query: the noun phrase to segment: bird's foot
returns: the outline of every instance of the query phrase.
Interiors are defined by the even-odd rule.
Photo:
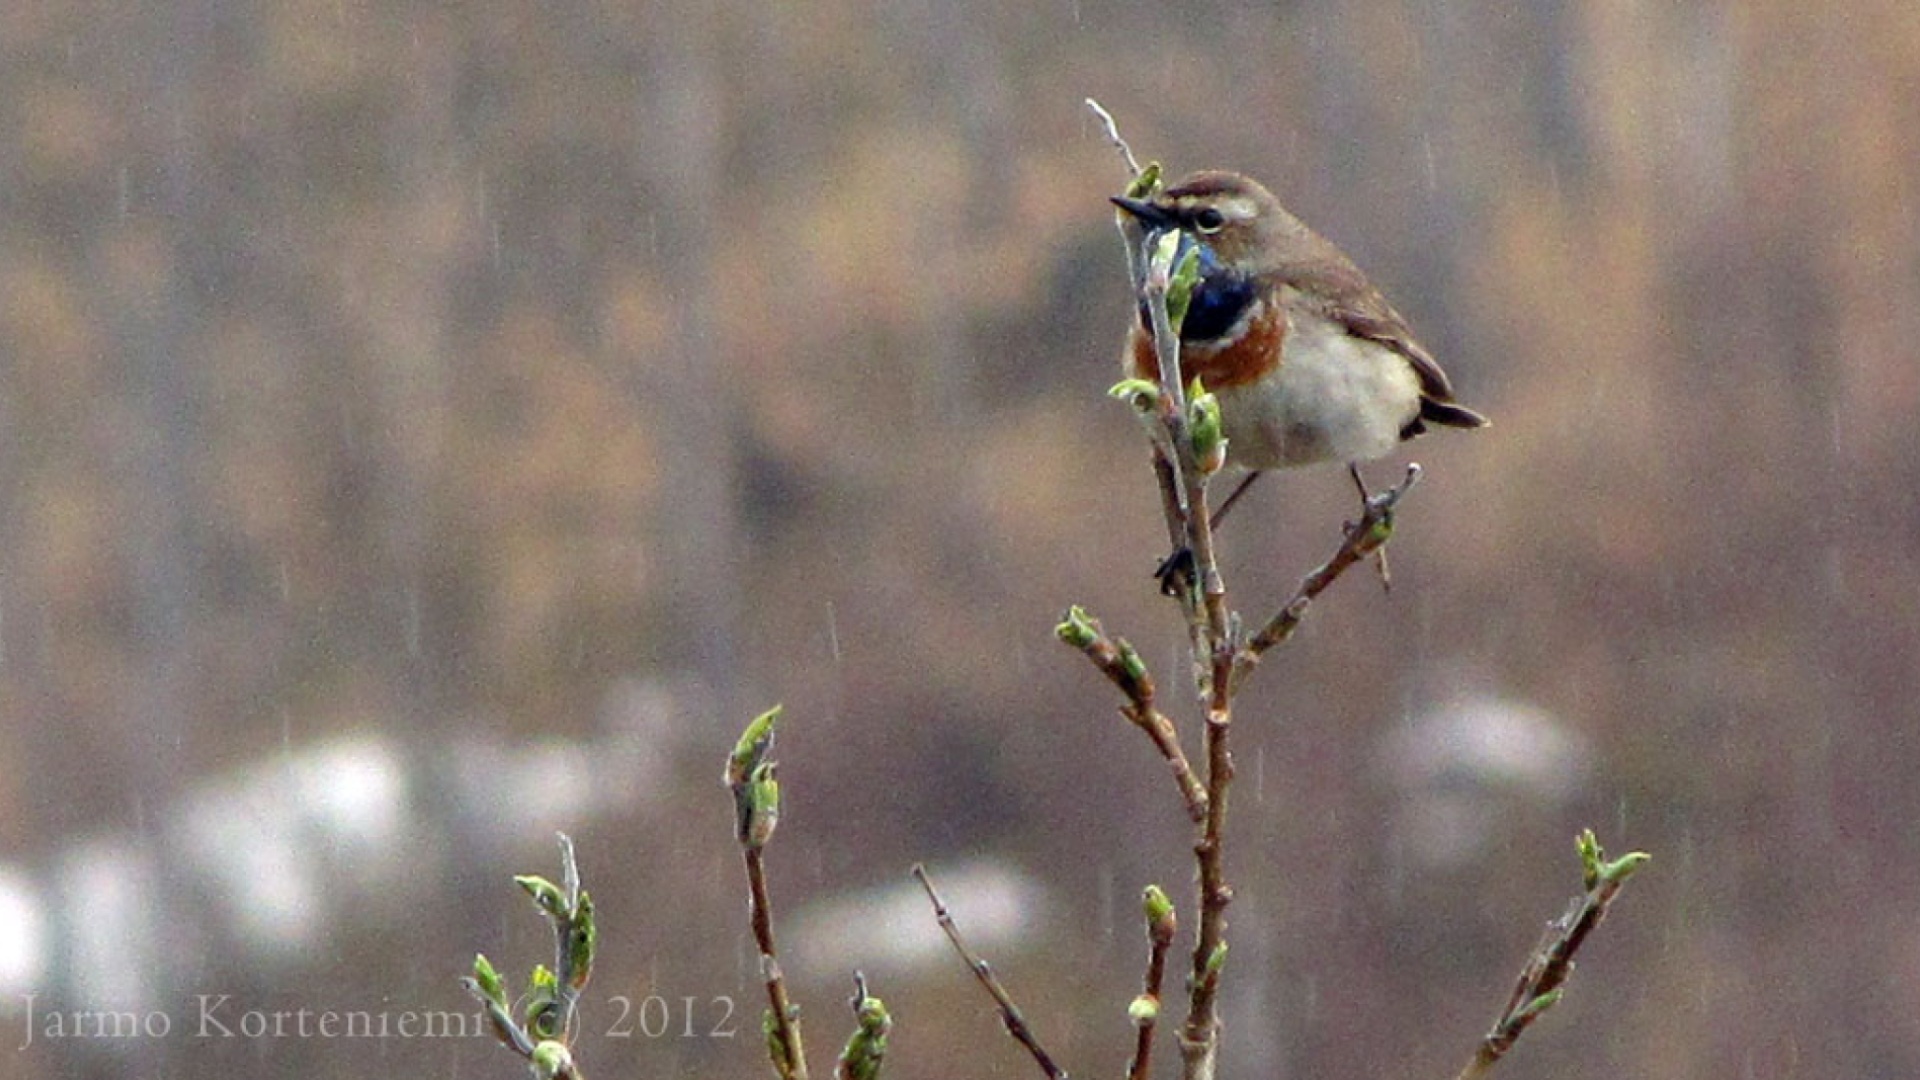
[[[1162,595],[1175,598],[1185,595],[1194,579],[1196,563],[1192,549],[1183,545],[1175,550],[1159,563],[1154,572]]]

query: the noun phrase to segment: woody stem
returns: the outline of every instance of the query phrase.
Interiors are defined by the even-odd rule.
[[[1192,557],[1197,580],[1182,595],[1191,635],[1195,683],[1205,715],[1206,809],[1194,847],[1198,874],[1200,914],[1188,981],[1189,1009],[1179,1037],[1186,1078],[1212,1077],[1218,1041],[1217,997],[1225,953],[1226,909],[1233,895],[1225,873],[1224,833],[1233,766],[1228,743],[1232,713],[1233,672],[1239,655],[1225,585],[1218,568],[1206,491],[1208,476],[1195,457],[1187,423],[1187,408],[1181,376],[1179,336],[1167,312],[1167,262],[1149,257],[1143,285],[1158,359],[1160,418],[1166,429],[1172,456],[1157,472],[1167,495],[1170,532],[1177,526]]]

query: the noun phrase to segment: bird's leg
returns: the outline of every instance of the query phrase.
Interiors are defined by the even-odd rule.
[[[1162,594],[1170,596],[1179,596],[1183,593],[1182,578],[1191,579],[1194,568],[1192,551],[1181,543],[1155,570],[1155,577],[1161,583]],[[1217,530],[1229,511],[1262,473],[1255,471],[1243,478],[1210,517],[1210,528]]]
[[[1365,483],[1356,463],[1349,463],[1349,474],[1364,505],[1371,499],[1371,494]]]
[[[1217,530],[1230,510],[1260,476],[1262,472],[1256,471],[1246,476],[1233,490],[1213,514],[1210,520],[1211,527]]]
[[[1391,592],[1391,576],[1386,553],[1386,547],[1383,545],[1374,550],[1374,559],[1376,570],[1384,592]],[[1349,473],[1361,499],[1363,516],[1371,504],[1372,496],[1363,479],[1357,463],[1349,463]]]

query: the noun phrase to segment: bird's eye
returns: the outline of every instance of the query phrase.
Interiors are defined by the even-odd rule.
[[[1197,230],[1204,234],[1211,234],[1219,232],[1226,224],[1225,216],[1217,209],[1210,207],[1199,209],[1194,215],[1192,219]]]

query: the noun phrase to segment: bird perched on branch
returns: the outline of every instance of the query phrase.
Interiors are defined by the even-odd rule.
[[[1180,330],[1182,378],[1199,378],[1219,400],[1228,462],[1252,472],[1326,462],[1346,463],[1365,497],[1356,463],[1384,456],[1431,425],[1473,429],[1489,424],[1484,415],[1456,402],[1449,380],[1435,359],[1415,340],[1405,321],[1344,253],[1291,215],[1267,189],[1245,175],[1203,170],[1142,198],[1115,196],[1111,201],[1149,234],[1179,229],[1197,246],[1200,276]],[[1156,382],[1159,370],[1144,298],[1123,358],[1128,376]],[[1251,476],[1221,506],[1220,515],[1244,490]]]

